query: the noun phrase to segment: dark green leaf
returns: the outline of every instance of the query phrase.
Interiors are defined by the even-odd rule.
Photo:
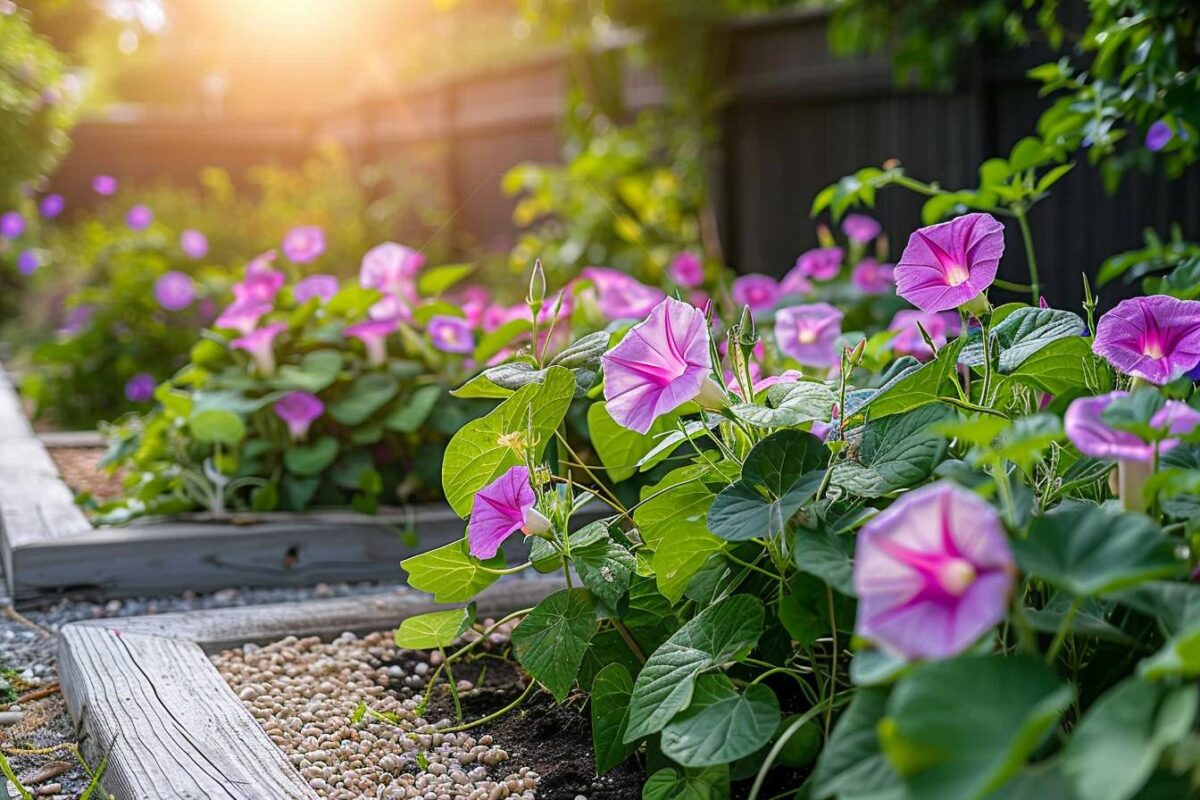
[[[339,453],[339,444],[333,436],[323,436],[314,443],[307,445],[293,445],[284,454],[284,465],[290,473],[303,477],[312,477],[320,475],[333,464]]]
[[[1014,311],[992,328],[993,356],[998,346],[999,352],[997,367],[1001,374],[1010,374],[1037,352],[1059,340],[1071,337],[1080,338],[1085,326],[1083,320],[1072,312],[1057,309],[1026,307]],[[969,345],[964,348],[959,357],[959,363],[974,367],[983,365],[983,348],[980,334],[976,334]]]
[[[625,743],[624,736],[628,723],[633,680],[625,666],[618,663],[610,663],[596,675],[591,688],[591,713],[592,733],[597,775],[603,775],[626,760],[637,748],[637,743]]]
[[[564,700],[574,683],[585,652],[591,639],[598,629],[595,601],[591,593],[584,589],[565,589],[543,599],[522,621],[513,632],[511,639],[517,659],[560,703]]]
[[[884,716],[888,693],[885,689],[860,689],[854,695],[847,709],[842,714],[818,760],[810,782],[813,800],[829,800],[836,797],[840,800],[905,800],[904,785],[883,754],[876,729]]]
[[[940,405],[923,407],[903,414],[870,421],[864,426],[857,452],[853,458],[837,463],[833,470],[832,483],[853,495],[864,497],[878,497],[915,485],[930,476],[945,455],[947,440],[933,430],[933,426],[944,420],[954,412]]]
[[[418,431],[425,422],[439,401],[446,396],[445,390],[442,386],[434,384],[417,387],[411,396],[394,410],[383,423],[388,430],[403,433],[413,433]]]
[[[328,411],[331,417],[342,424],[353,426],[361,424],[393,398],[399,390],[399,382],[390,374],[373,372],[362,375],[350,386],[347,395],[331,405]]]
[[[664,754],[684,767],[704,767],[727,763],[755,752],[768,743],[776,731],[781,717],[777,698],[770,688],[762,684],[749,685],[740,693],[724,674],[702,675],[697,681],[692,699],[687,709],[676,716],[662,731],[661,746]]]

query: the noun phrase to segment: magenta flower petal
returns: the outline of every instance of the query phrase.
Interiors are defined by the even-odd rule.
[[[0,236],[8,238],[16,238],[22,235],[25,230],[25,221],[21,214],[15,211],[9,211],[0,215]]]
[[[956,313],[950,312],[927,313],[913,310],[902,310],[897,312],[889,326],[889,330],[899,332],[892,342],[892,350],[899,355],[908,355],[923,361],[931,358],[933,354],[921,335],[918,325],[922,326],[939,349],[946,344],[950,336],[957,336],[961,327],[960,318]]]
[[[666,296],[661,290],[648,286],[617,270],[603,267],[587,267],[581,271],[581,278],[592,281],[597,297],[597,303],[602,313],[609,319],[639,319],[646,316]]]
[[[53,219],[59,216],[65,208],[65,200],[61,194],[53,193],[47,195],[41,200],[40,207],[40,212],[43,217],[47,219]]]
[[[734,280],[731,289],[731,295],[736,307],[749,306],[752,312],[768,311],[772,308],[779,293],[779,284],[776,279],[769,276],[758,274],[750,274],[741,276]]]
[[[314,297],[319,298],[322,303],[328,302],[339,290],[340,285],[337,277],[325,274],[313,274],[300,281],[293,290],[295,300],[299,303],[304,303]]]
[[[804,253],[798,258],[794,267],[785,277],[783,283],[786,287],[790,281],[806,278],[825,281],[834,278],[840,270],[844,255],[843,249],[838,247],[812,249]]]
[[[1173,131],[1169,124],[1162,119],[1153,123],[1147,131],[1144,142],[1145,148],[1152,152],[1157,152],[1161,150],[1170,142],[1174,135]]]
[[[239,349],[248,353],[255,362],[260,374],[266,376],[272,375],[275,370],[275,361],[273,347],[273,342],[277,335],[288,328],[287,323],[274,323],[254,330],[241,337],[231,341],[230,346],[234,349]]]
[[[679,286],[685,288],[694,288],[700,286],[704,281],[705,276],[703,262],[699,255],[690,251],[685,251],[678,254],[673,258],[668,267],[668,276]]]
[[[842,224],[842,230],[850,240],[860,244],[866,244],[878,237],[882,230],[880,223],[872,217],[862,214],[853,213],[846,216]]]
[[[466,320],[446,315],[435,315],[429,321],[426,330],[435,348],[443,352],[461,354],[466,354],[474,351],[475,345],[473,333],[470,325]]]
[[[1154,455],[1154,447],[1133,433],[1112,428],[1103,421],[1103,412],[1115,400],[1127,396],[1127,392],[1115,391],[1104,395],[1079,398],[1071,403],[1064,417],[1065,432],[1072,443],[1086,456],[1151,463]],[[1151,426],[1177,436],[1186,436],[1200,426],[1200,412],[1179,401],[1169,401],[1150,419]],[[1179,438],[1168,438],[1159,442],[1159,454],[1167,452],[1180,444]]]
[[[1187,301],[1164,295],[1155,295],[1124,300],[1099,320],[1092,350],[1106,359],[1121,372],[1161,386],[1195,369],[1200,362],[1200,301]]]
[[[645,434],[656,419],[700,395],[710,377],[712,366],[707,326],[703,312],[691,305],[673,298],[666,298],[651,310],[646,320],[634,326],[620,343],[602,357],[605,378],[604,389],[608,412],[619,425]]]
[[[386,341],[389,335],[397,329],[397,322],[393,320],[372,320],[345,327],[342,332],[344,337],[358,339],[363,345],[366,350],[369,363],[376,366],[383,365],[387,361]]]
[[[415,284],[417,275],[425,263],[425,257],[422,253],[394,242],[385,242],[369,250],[361,259],[359,276],[361,285],[410,302],[415,302],[416,298]]]
[[[36,251],[27,249],[22,251],[18,256],[17,265],[19,273],[24,276],[30,276],[40,268],[40,260]]]
[[[312,423],[324,413],[325,407],[320,398],[313,394],[301,391],[293,391],[278,400],[273,407],[276,415],[286,423],[292,438],[298,440],[305,438]]]
[[[127,213],[126,218],[126,222],[130,229],[137,231],[145,230],[153,221],[153,213],[150,208],[142,204],[138,204],[131,207]]]
[[[93,177],[92,184],[93,191],[97,194],[105,197],[110,196],[116,193],[118,188],[118,182],[116,178],[108,175],[97,175]]]
[[[285,235],[281,245],[285,256],[295,264],[303,264],[313,262],[324,253],[326,248],[325,235],[323,229],[317,226],[298,226],[288,231]]]
[[[275,296],[285,283],[286,277],[283,273],[271,267],[277,254],[272,250],[255,257],[246,266],[245,279],[232,287],[237,301],[250,304],[273,303]]]
[[[470,554],[477,558],[486,559],[494,557],[505,540],[514,533],[526,527],[528,517],[536,502],[536,495],[531,487],[529,470],[523,466],[513,466],[496,480],[476,493],[473,503],[467,533]]]
[[[1004,618],[1016,571],[1010,548],[997,512],[977,495],[946,481],[903,494],[895,503],[868,522],[858,534],[853,579],[859,600],[856,633],[877,643],[885,649],[908,659],[943,659],[963,651]]]
[[[868,294],[884,294],[892,291],[895,284],[894,271],[894,265],[885,263],[881,264],[873,258],[866,258],[854,266],[852,273],[852,281],[857,288]]]
[[[825,302],[787,307],[776,311],[775,336],[780,350],[803,365],[815,367],[831,367],[838,363],[836,341],[841,333],[842,312]]]
[[[187,274],[177,271],[168,271],[155,282],[154,295],[157,303],[163,308],[169,311],[179,311],[191,305],[195,298],[195,285],[193,279]]]
[[[153,398],[157,383],[153,376],[147,373],[138,373],[129,379],[124,388],[124,393],[127,400],[137,403],[147,402]]]
[[[248,298],[248,300],[238,300],[223,310],[220,316],[213,323],[214,327],[234,330],[246,336],[256,328],[260,318],[272,310],[272,305],[268,302],[259,302]]]
[[[988,288],[994,280],[1004,248],[1003,225],[989,214],[973,213],[939,224],[920,229],[913,233],[895,270],[897,293],[922,310],[928,312],[948,310],[963,305]]]
[[[201,231],[193,229],[188,229],[181,232],[180,239],[180,248],[188,257],[196,260],[204,258],[208,254],[209,248],[209,243],[206,236]]]

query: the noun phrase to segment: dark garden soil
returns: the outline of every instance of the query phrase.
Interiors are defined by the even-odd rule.
[[[97,499],[106,499],[120,496],[122,488],[122,476],[119,471],[115,475],[110,475],[98,465],[105,454],[105,448],[63,448],[56,447],[48,449],[49,454],[57,467],[64,480],[75,493],[89,493]]]

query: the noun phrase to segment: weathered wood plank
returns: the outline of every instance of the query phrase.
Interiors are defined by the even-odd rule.
[[[60,676],[69,711],[84,730],[84,749],[95,760],[111,747],[104,783],[119,799],[164,800],[223,798],[227,800],[310,800],[315,796],[221,678],[206,654],[247,642],[264,642],[290,635],[331,637],[348,630],[363,633],[393,627],[406,617],[441,607],[421,593],[404,590],[382,596],[71,623],[61,630],[59,649]],[[563,584],[551,578],[504,580],[478,598],[481,615],[497,615],[528,606]]]
[[[40,432],[36,435],[47,449],[65,448],[101,448],[107,446],[107,441],[99,431],[88,431],[50,431]]]

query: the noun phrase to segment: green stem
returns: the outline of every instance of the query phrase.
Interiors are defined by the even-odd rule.
[[[965,410],[977,412],[1008,419],[1008,416],[1001,411],[977,404],[971,402],[958,400],[950,397],[939,397],[938,401],[951,406]]]
[[[457,726],[446,728],[438,728],[435,732],[444,734],[469,730],[496,719],[510,712],[522,703],[536,686],[536,682],[531,680],[524,692],[510,704],[477,720]],[[410,738],[415,738],[418,734],[409,734]]]
[[[1038,269],[1031,231],[1025,212],[1023,209],[1014,211],[1019,224],[1023,240],[1027,259],[1030,287],[1031,305],[1037,305],[1040,297],[1040,286]]]
[[[1010,291],[1023,293],[1032,291],[1033,287],[1029,284],[1019,283],[996,278],[993,282],[993,286]]]
[[[830,620],[832,643],[832,656],[830,668],[830,694],[831,700],[836,693],[839,656],[839,647],[836,618],[832,588],[826,585],[827,605]],[[831,701],[826,710],[824,725],[825,738],[828,739],[830,731],[833,707]]]
[[[783,577],[775,573],[771,572],[752,563],[743,560],[734,556],[731,553],[725,552],[724,557],[745,568],[752,570],[777,581],[784,581]]]
[[[1079,610],[1082,601],[1080,597],[1075,597],[1063,619],[1047,652],[1045,658],[1046,664],[1053,664],[1065,640],[1071,629],[1072,624]]]
[[[526,569],[532,565],[532,562],[527,562],[513,567],[501,569],[494,569],[485,567],[478,563],[476,567],[479,571],[498,576],[516,574]]]
[[[640,647],[626,627],[620,620],[614,619],[610,619],[615,629],[630,649],[641,664],[645,664],[646,658]]]
[[[773,765],[779,754],[793,735],[804,725],[824,712],[831,713],[834,707],[845,702],[844,696],[838,697],[833,696],[810,709],[791,723],[778,738],[766,756],[759,770],[748,796],[748,800],[757,800],[762,789],[767,774]]]
[[[455,679],[450,662],[446,659],[446,655],[444,649],[439,648],[439,652],[441,653],[447,676],[447,684],[454,706],[456,719],[462,722],[463,718],[461,704]]]
[[[983,379],[980,400],[981,405],[987,405],[990,392],[992,376],[992,362],[990,332],[990,312],[985,315],[989,319],[982,322],[982,336],[981,340],[984,360],[983,367]]]

